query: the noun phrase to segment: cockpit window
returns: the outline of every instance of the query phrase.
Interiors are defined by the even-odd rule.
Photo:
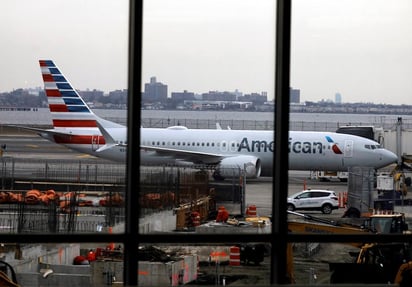
[[[366,144],[365,147],[367,149],[372,149],[372,150],[376,149],[380,149],[382,147],[379,145],[370,145]]]

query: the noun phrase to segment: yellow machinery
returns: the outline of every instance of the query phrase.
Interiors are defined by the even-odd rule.
[[[330,263],[330,269],[332,272],[330,283],[386,283],[390,282],[398,284],[401,286],[411,286],[412,274],[412,249],[409,244],[399,243],[369,243],[351,242],[350,245],[359,248],[359,252],[353,255],[355,258],[353,263]],[[408,226],[405,222],[404,214],[400,213],[382,214],[370,214],[368,217],[337,222],[290,211],[287,213],[301,217],[305,220],[288,220],[288,226],[289,232],[307,234],[360,234],[364,233],[385,234],[389,233],[400,234],[409,233]],[[288,260],[288,275],[291,279],[290,283],[294,283],[293,266],[293,255],[291,245],[290,245],[287,252]]]

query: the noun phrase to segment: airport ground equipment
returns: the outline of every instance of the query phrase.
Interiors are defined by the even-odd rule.
[[[373,213],[361,218],[343,218],[337,221],[321,218],[306,214],[290,211],[287,213],[300,217],[306,221],[298,221],[288,220],[288,227],[291,232],[300,233],[318,233],[331,234],[357,234],[367,232],[382,234],[382,233],[405,234],[409,232],[404,213]]]
[[[376,180],[378,198],[375,202],[375,207],[378,203],[382,203],[379,207],[384,207],[385,202],[392,202],[398,205],[411,205],[410,199],[406,199],[406,196],[411,186],[411,177],[401,168],[398,166],[389,173],[382,173],[377,175]]]
[[[397,166],[391,172],[377,175],[375,169],[370,167],[353,167],[349,169],[348,187],[347,200],[345,204],[347,208],[344,217],[360,217],[365,214],[369,214],[374,211],[378,210],[381,212],[393,212],[395,204],[400,205],[409,205],[412,203],[410,199],[405,198],[406,194],[411,182],[410,177],[407,177],[402,169]]]
[[[347,182],[348,178],[348,172],[340,171],[314,171],[312,174],[312,178],[322,182],[327,181],[338,180],[342,182]]]

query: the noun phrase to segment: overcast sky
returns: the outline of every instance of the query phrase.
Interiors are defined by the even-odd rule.
[[[293,0],[292,37],[291,86],[301,90],[301,101],[333,100],[336,92],[341,94],[344,102],[368,102],[394,104],[411,104],[412,94],[412,1],[406,0],[389,1],[380,0]],[[274,83],[274,30],[275,0],[149,0],[144,2],[143,82],[148,82],[151,76],[156,76],[157,80],[168,85],[169,92],[187,90],[198,94],[212,90],[229,91],[239,90],[244,93],[265,91],[272,98]],[[38,65],[38,59],[52,58],[77,89],[99,89],[106,92],[127,87],[128,0],[15,0],[0,2],[0,30],[1,42],[0,91],[43,86]]]

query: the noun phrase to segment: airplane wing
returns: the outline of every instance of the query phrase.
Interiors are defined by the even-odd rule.
[[[165,148],[149,146],[142,146],[141,144],[140,149],[144,151],[151,151],[155,152],[160,156],[169,156],[177,159],[178,160],[182,160],[192,162],[196,164],[218,164],[221,160],[225,158],[225,156],[220,154],[206,153],[195,151],[180,150],[178,149]]]
[[[219,154],[205,153],[201,152],[176,149],[158,147],[148,146],[142,146],[141,144],[140,149],[144,151],[151,151],[160,156],[165,157],[170,157],[178,160],[191,162],[195,164],[218,164],[225,156]],[[105,145],[99,148],[96,152],[100,152],[105,150],[110,149],[116,146],[122,146],[127,147],[127,144],[122,144],[116,141],[102,123],[98,120],[96,122],[99,129],[105,139],[106,143]]]
[[[47,135],[51,136],[55,135],[60,136],[65,136],[69,137],[73,135],[72,134],[67,132],[60,131],[53,129],[45,129],[30,127],[23,126],[17,125],[5,125],[5,126],[17,128],[29,131],[31,131],[40,135],[41,136],[47,136]]]

